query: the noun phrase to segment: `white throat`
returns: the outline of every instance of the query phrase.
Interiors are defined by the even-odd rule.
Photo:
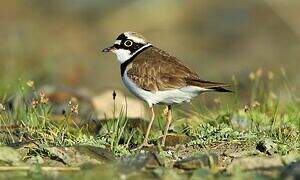
[[[121,49],[114,50],[113,53],[115,53],[120,64],[121,64],[128,60],[136,54],[146,48],[152,45],[149,43],[147,43],[147,44],[143,46],[135,52],[131,54],[131,52],[129,50]]]

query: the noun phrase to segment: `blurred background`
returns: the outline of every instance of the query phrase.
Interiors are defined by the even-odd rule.
[[[262,73],[268,73],[272,71],[275,78],[284,71],[289,80],[295,89],[299,89],[300,81],[299,69],[300,63],[300,1],[294,0],[285,1],[279,0],[250,0],[246,1],[226,0],[192,0],[188,1],[174,0],[143,0],[114,1],[104,0],[53,0],[49,1],[33,0],[7,0],[1,2],[0,13],[0,91],[7,91],[19,80],[34,80],[39,86],[48,85],[57,86],[61,85],[73,88],[86,88],[95,93],[100,93],[107,89],[124,89],[119,73],[119,66],[114,55],[102,54],[100,50],[105,47],[112,44],[119,33],[126,31],[135,31],[141,33],[153,44],[169,52],[180,59],[194,69],[205,80],[231,82],[234,76],[239,83],[239,87],[246,97],[249,90],[249,74],[260,69]],[[280,90],[282,85],[278,85],[274,91]]]

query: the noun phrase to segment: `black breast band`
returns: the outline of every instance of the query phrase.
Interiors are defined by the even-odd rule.
[[[150,47],[152,47],[152,45],[150,45],[146,47],[139,51],[135,54],[129,59],[122,63],[120,66],[121,77],[123,77],[126,69],[129,64],[134,60],[134,58],[142,52]]]

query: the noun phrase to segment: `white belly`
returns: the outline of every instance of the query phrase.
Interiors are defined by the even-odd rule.
[[[152,92],[141,89],[128,78],[126,71],[123,76],[122,79],[125,85],[130,91],[132,93],[136,96],[145,101],[149,104],[150,108],[151,107],[156,104],[162,103],[163,104],[168,104],[168,105],[181,103],[184,102],[188,102],[193,98],[200,94],[202,92],[204,92],[208,90],[206,89],[195,86],[189,86],[178,89],[167,90],[163,91]]]

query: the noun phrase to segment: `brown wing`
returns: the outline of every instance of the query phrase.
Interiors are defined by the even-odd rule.
[[[159,90],[161,91],[165,90],[181,88],[186,86],[191,85],[202,87],[219,87],[225,85],[221,83],[217,83],[206,81],[201,80],[196,73],[191,70],[183,64],[176,58],[161,50],[155,47],[150,47],[138,55],[132,62],[127,71],[127,76],[142,89],[155,92]]]

